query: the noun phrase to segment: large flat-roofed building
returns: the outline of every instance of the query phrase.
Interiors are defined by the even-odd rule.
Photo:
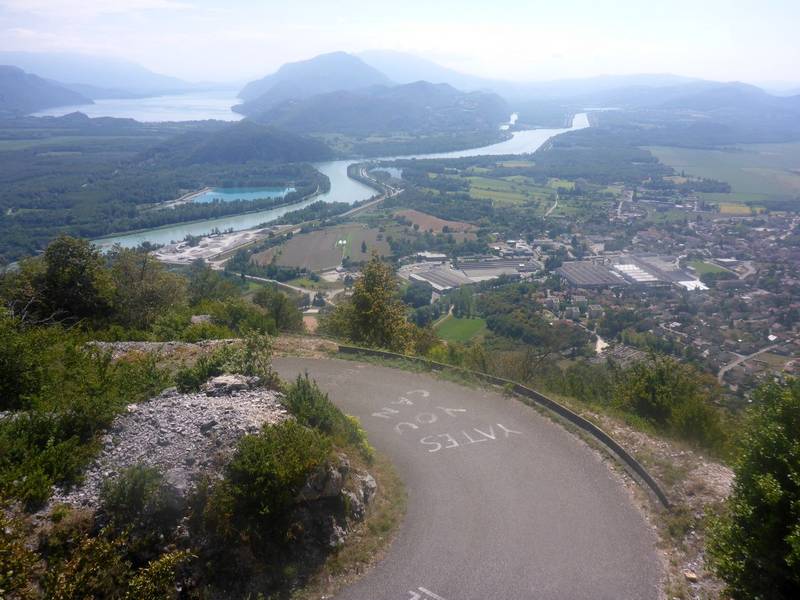
[[[676,286],[691,290],[703,290],[708,288],[694,277],[679,267],[675,258],[667,256],[633,255],[624,255],[610,259],[609,263],[586,261],[565,262],[556,271],[570,286],[581,288],[598,288],[630,285],[635,286]]]
[[[435,291],[440,292],[459,287],[463,285],[473,283],[471,279],[462,273],[448,266],[442,266],[426,270],[417,271],[409,275],[409,279],[429,283]]]
[[[575,287],[590,288],[600,288],[627,285],[628,281],[620,274],[613,271],[608,266],[590,261],[573,261],[564,263],[556,271],[568,284]]]

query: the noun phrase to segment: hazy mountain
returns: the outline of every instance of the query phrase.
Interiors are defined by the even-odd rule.
[[[331,150],[324,142],[246,120],[237,123],[221,125],[217,131],[209,133],[206,129],[188,132],[180,135],[150,150],[143,158],[154,159],[175,165],[241,163],[252,161],[281,162],[300,162],[326,160],[334,156]]]
[[[259,80],[248,83],[239,93],[239,97],[247,103],[256,103],[262,110],[287,100],[307,98],[311,96],[341,90],[351,90],[376,85],[385,85],[391,83],[387,77],[355,56],[342,52],[336,52],[317,56],[308,60],[284,64],[278,71]],[[255,110],[248,107],[247,111]]]
[[[75,92],[13,66],[0,66],[0,113],[11,114],[26,114],[40,110],[60,106],[84,104],[92,104],[91,100]]]
[[[371,50],[358,54],[364,61],[387,75],[391,80],[401,83],[423,80],[439,83],[447,83],[462,90],[491,90],[512,101],[533,100],[538,102],[587,96],[622,88],[640,88],[655,89],[701,81],[696,79],[669,74],[606,75],[584,78],[575,78],[544,81],[514,81],[486,78],[463,73],[440,65],[432,61],[407,53],[385,50]]]
[[[308,133],[334,132],[355,135],[402,132],[427,134],[446,132],[488,130],[495,129],[508,118],[510,108],[502,98],[494,94],[482,92],[462,92],[446,84],[433,84],[426,81],[396,86],[376,86],[359,90],[331,92],[300,100],[287,101],[279,105],[247,113],[257,120],[293,131]]]
[[[422,80],[434,83],[445,83],[462,90],[471,90],[490,89],[503,82],[466,74],[440,65],[432,61],[411,54],[389,50],[369,50],[356,55],[366,63],[384,74],[393,81],[400,84],[411,83]]]
[[[800,110],[800,97],[781,97],[772,95],[755,86],[738,82],[710,86],[705,89],[684,94],[661,103],[662,108],[687,109],[702,111],[710,111],[726,109],[752,112],[775,109]]]
[[[124,90],[101,87],[89,84],[62,84],[58,81],[50,80],[84,96],[95,100],[113,98],[113,99],[128,98],[136,98],[146,96],[146,94],[132,92]]]
[[[69,53],[25,52],[0,52],[0,64],[10,64],[36,74],[43,78],[57,81],[67,86],[75,84],[108,90],[117,90],[128,95],[154,95],[185,92],[202,87],[197,84],[191,84],[176,78],[155,73],[135,63],[116,59]]]

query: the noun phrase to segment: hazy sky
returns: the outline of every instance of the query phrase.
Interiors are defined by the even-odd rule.
[[[394,2],[351,0],[0,0],[0,50],[70,50],[130,59],[156,71],[192,80],[236,81],[266,74],[283,63],[334,50],[356,51],[383,48],[412,52],[465,72],[498,78],[534,80],[607,74],[665,72],[723,80],[766,81],[800,81],[800,0],[460,0],[401,0]]]

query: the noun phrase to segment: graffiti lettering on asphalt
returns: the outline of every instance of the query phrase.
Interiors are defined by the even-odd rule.
[[[496,425],[497,429],[493,426],[478,428],[473,428],[469,431],[463,430],[455,434],[447,433],[426,436],[420,439],[420,444],[426,447],[428,453],[433,453],[444,450],[467,446],[474,444],[502,439],[507,439],[513,435],[524,435],[519,431],[513,430],[499,423]]]

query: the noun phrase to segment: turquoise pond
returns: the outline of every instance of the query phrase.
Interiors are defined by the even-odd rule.
[[[284,197],[288,194],[296,190],[292,187],[262,187],[258,188],[214,188],[197,196],[192,199],[192,203],[208,203],[216,201],[226,202],[239,201],[250,201],[269,198],[280,198]]]

